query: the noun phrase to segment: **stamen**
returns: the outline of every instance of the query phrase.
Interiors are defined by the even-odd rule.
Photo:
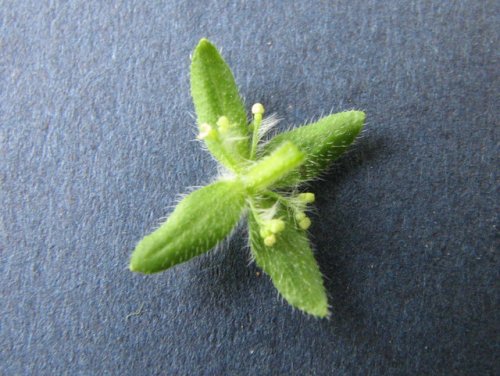
[[[311,226],[311,222],[310,218],[306,216],[301,220],[299,222],[299,227],[304,230],[306,230]]]
[[[305,217],[306,219],[306,214],[304,212],[300,211],[298,211],[295,215],[295,219],[299,222],[303,220]]]
[[[259,103],[255,103],[252,107],[252,114],[255,116],[251,124],[252,136],[252,141],[250,155],[250,160],[254,160],[256,155],[258,140],[259,142],[259,131],[262,121],[263,115],[265,110],[263,105]]]
[[[261,115],[261,119],[265,111],[265,110],[264,106],[260,103],[255,103],[252,107],[251,112],[252,110],[252,114],[257,115],[257,114]]]
[[[229,120],[226,116],[221,116],[218,120],[216,124],[217,124],[219,132],[223,134],[228,132],[231,126]]]
[[[203,140],[204,139],[210,138],[215,135],[215,132],[211,125],[210,125],[207,123],[203,123],[199,125],[199,131],[200,131],[197,137],[197,139]]]
[[[276,238],[274,234],[272,234],[268,236],[264,239],[264,244],[269,247],[273,246],[276,242]]]
[[[270,229],[266,227],[262,227],[264,228],[261,228],[259,233],[262,238],[264,239],[271,235],[272,235],[272,231],[270,231]]]
[[[298,198],[301,202],[306,203],[312,203],[315,201],[315,197],[314,193],[308,192],[304,193],[300,193],[298,196]]]
[[[285,223],[283,220],[279,219],[272,219],[269,224],[269,228],[271,232],[275,234],[278,233],[282,232],[285,228]]]

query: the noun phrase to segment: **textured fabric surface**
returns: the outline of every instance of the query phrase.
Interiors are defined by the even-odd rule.
[[[0,245],[0,375],[77,375],[323,375],[498,374],[499,297],[498,206],[499,1],[294,1],[162,1],[12,1],[0,1],[1,240]],[[187,187],[205,184],[215,177],[215,163],[193,141],[195,130],[189,87],[189,55],[201,37],[209,37],[223,52],[249,105],[259,101],[282,118],[282,130],[332,112],[355,108],[367,111],[368,121],[362,139],[321,181],[312,184],[319,206],[311,230],[320,267],[325,277],[333,314],[329,320],[314,320],[292,309],[279,298],[270,281],[250,261],[243,227],[222,248],[158,275],[140,276],[127,271],[128,259],[137,241],[156,226]]]

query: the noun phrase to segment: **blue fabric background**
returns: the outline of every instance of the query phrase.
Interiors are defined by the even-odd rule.
[[[5,375],[159,375],[450,375],[498,375],[499,323],[498,183],[499,111],[499,1],[493,1],[283,1],[166,1],[5,1],[0,6],[1,241],[0,246],[0,374]],[[249,261],[245,230],[241,228],[223,248],[156,276],[140,276],[127,271],[128,258],[136,242],[164,217],[186,187],[205,184],[215,177],[215,164],[193,141],[195,130],[189,87],[189,56],[200,37],[209,37],[222,51],[233,70],[248,105],[258,101],[283,118],[282,129],[345,109],[363,109],[369,114],[366,129],[356,146],[321,181],[311,185],[318,198],[318,212],[311,230],[320,267],[325,276],[333,313],[330,320],[314,320],[292,309],[279,298],[270,281]]]

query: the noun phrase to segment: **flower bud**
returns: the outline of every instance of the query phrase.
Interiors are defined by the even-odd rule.
[[[261,227],[259,232],[260,236],[264,239],[269,236],[272,235],[272,231],[267,227]]]
[[[272,219],[269,224],[269,228],[271,232],[275,234],[278,233],[282,232],[285,228],[285,223],[283,220],[279,219]]]
[[[197,137],[197,139],[201,139],[200,140],[213,138],[214,135],[215,137],[215,131],[212,127],[212,126],[207,123],[203,123],[199,125],[199,133]]]
[[[306,217],[306,214],[304,212],[300,211],[298,211],[297,213],[296,211],[295,217],[296,221],[300,222],[302,220]]]
[[[298,196],[299,200],[304,203],[312,203],[315,201],[315,197],[314,193],[308,192],[304,193],[300,193]]]
[[[222,133],[227,133],[230,127],[230,123],[228,118],[225,116],[221,116],[216,123],[221,134]]]
[[[264,106],[260,103],[255,103],[252,107],[251,112],[252,110],[252,114],[258,114],[263,115],[265,111]]]
[[[306,216],[301,220],[299,222],[299,227],[304,230],[306,230],[311,226],[311,222],[310,218]]]
[[[264,239],[264,244],[269,247],[273,246],[276,242],[276,236],[273,234],[272,234],[268,236]]]

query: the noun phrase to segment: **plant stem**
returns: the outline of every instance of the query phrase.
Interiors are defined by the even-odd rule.
[[[275,192],[268,190],[263,193],[281,202],[286,206],[292,207],[290,206],[292,206],[289,200],[286,199],[286,198],[279,194]]]
[[[253,121],[252,124],[253,132],[252,139],[252,143],[250,155],[250,160],[255,160],[256,152],[259,139],[259,131],[262,121],[262,115],[260,116],[255,116]]]
[[[275,199],[279,202],[283,204],[286,208],[290,209],[294,215],[302,211],[304,209],[298,206],[290,200],[275,192],[268,190],[264,192],[262,192],[266,195]]]
[[[270,155],[262,158],[250,167],[242,177],[242,178],[248,190],[252,192],[256,192],[265,190],[288,173],[299,166],[304,162],[305,155],[290,142],[285,142],[271,153]]]
[[[248,201],[251,213],[259,226],[262,226],[263,224],[263,223],[258,212],[257,208],[256,208],[252,198],[249,198]]]

